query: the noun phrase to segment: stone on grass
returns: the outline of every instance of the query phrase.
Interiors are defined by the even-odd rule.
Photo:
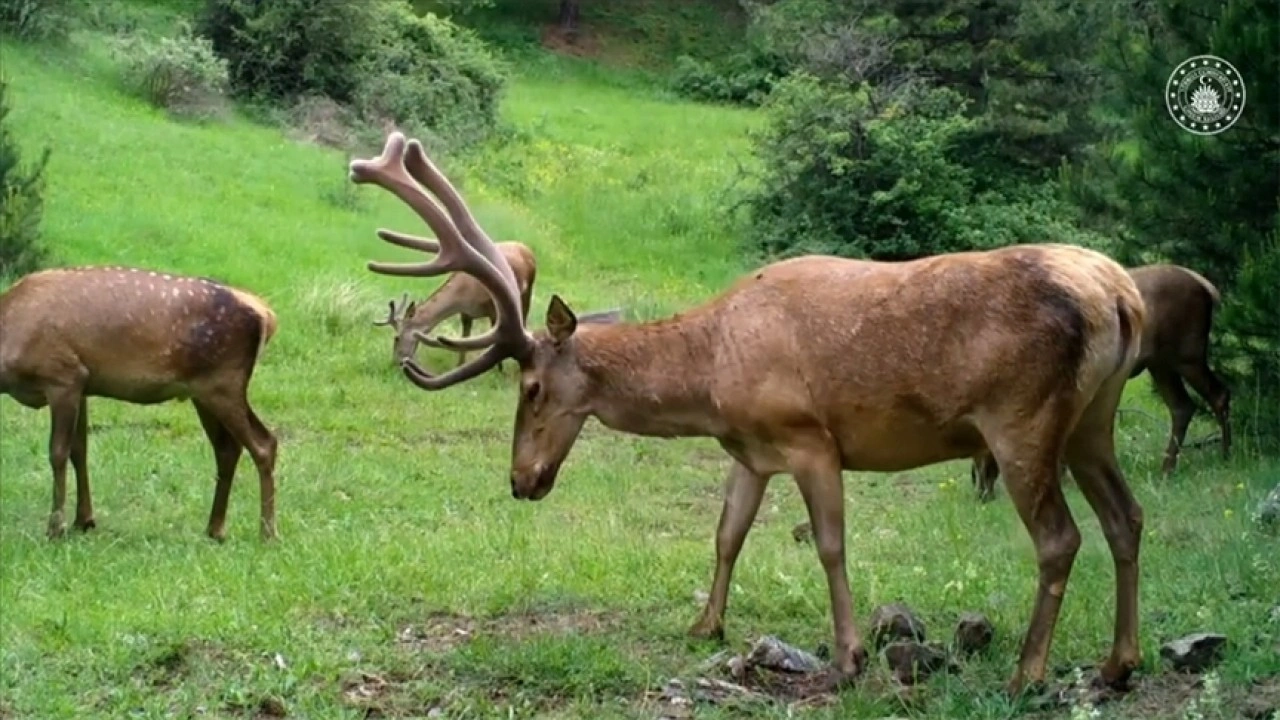
[[[977,653],[985,649],[992,641],[994,634],[994,627],[987,617],[981,613],[971,612],[964,612],[961,616],[957,624],[954,637],[954,646],[957,652],[967,654]]]
[[[1258,505],[1255,511],[1254,515],[1257,522],[1265,526],[1280,525],[1280,484],[1277,484]]]
[[[891,603],[874,608],[870,620],[870,639],[874,648],[879,649],[889,642],[897,640],[913,640],[922,643],[926,637],[924,623],[903,603]]]
[[[1227,642],[1227,636],[1215,633],[1196,633],[1165,643],[1160,650],[1160,655],[1171,663],[1173,669],[1184,672],[1198,673],[1208,669],[1220,661]]]
[[[746,657],[746,665],[793,673],[806,673],[818,671],[822,666],[822,662],[812,654],[783,642],[775,636],[767,635],[758,639]]]
[[[911,685],[924,680],[932,674],[949,666],[949,658],[944,648],[935,643],[926,643],[910,641],[896,641],[887,645],[882,653],[895,677],[902,684]]]
[[[810,544],[813,540],[813,533],[811,524],[808,522],[803,522],[793,527],[792,532],[792,536],[795,541],[800,544]]]

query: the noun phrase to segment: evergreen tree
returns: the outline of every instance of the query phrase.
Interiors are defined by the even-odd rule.
[[[46,252],[40,244],[39,226],[43,209],[44,170],[51,150],[46,148],[37,162],[29,168],[22,168],[19,148],[6,122],[9,109],[7,102],[8,83],[0,76],[0,278],[13,278],[38,268],[46,257]]]

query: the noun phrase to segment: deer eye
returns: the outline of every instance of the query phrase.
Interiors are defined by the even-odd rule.
[[[534,381],[525,386],[524,393],[524,398],[526,402],[532,402],[538,395],[540,391],[540,384],[538,381]]]

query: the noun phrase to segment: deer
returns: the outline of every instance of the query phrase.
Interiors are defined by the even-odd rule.
[[[1196,407],[1184,384],[1184,379],[1209,406],[1220,429],[1222,459],[1229,459],[1231,442],[1230,404],[1231,392],[1225,383],[1208,365],[1209,342],[1214,312],[1221,302],[1220,293],[1213,283],[1194,270],[1174,264],[1160,263],[1133,268],[1128,271],[1142,296],[1149,318],[1142,335],[1138,360],[1131,372],[1130,380],[1147,371],[1158,394],[1170,413],[1171,422],[1169,438],[1163,456],[1161,473],[1169,476],[1176,468],[1180,452]],[[973,458],[970,475],[981,502],[993,499],[1000,466],[988,452]]]
[[[48,453],[53,479],[53,501],[46,532],[50,539],[65,536],[66,465],[69,458],[76,475],[76,512],[73,527],[84,532],[96,527],[87,465],[88,397],[104,397],[142,406],[190,399],[214,453],[217,480],[206,535],[219,542],[224,542],[226,509],[238,461],[246,448],[257,468],[260,485],[260,534],[264,541],[276,538],[274,473],[278,440],[247,402],[247,389],[257,363],[278,328],[277,317],[266,301],[251,292],[207,279],[131,267],[85,266],[38,270],[20,278],[0,296],[0,393],[33,410],[49,407],[51,419]]]
[[[465,338],[471,335],[473,321],[478,318],[486,318],[492,327],[496,320],[496,310],[488,291],[474,277],[456,272],[421,303],[410,302],[406,293],[398,305],[395,300],[389,301],[389,312],[386,320],[376,321],[373,325],[391,327],[395,334],[393,341],[393,360],[397,362],[404,357],[414,357],[419,343],[439,347],[426,335],[440,323],[456,315],[460,317],[461,337]],[[520,242],[503,242],[496,245],[517,277],[521,298],[522,318],[526,319],[537,271],[536,261],[530,247]],[[465,363],[466,351],[458,351],[457,367]]]
[[[436,339],[444,346],[485,351],[462,366],[434,375],[406,356],[399,363],[404,378],[424,391],[439,391],[469,380],[508,357],[520,366],[508,485],[515,500],[540,501],[547,497],[586,420],[592,417],[613,431],[654,438],[703,437],[714,438],[730,459],[715,541],[715,565],[707,600],[688,635],[723,642],[727,597],[736,561],[771,477],[789,473],[803,497],[827,585],[835,645],[824,680],[836,688],[856,681],[870,661],[854,615],[846,567],[843,471],[896,472],[991,451],[1007,470],[1006,486],[1035,548],[1039,581],[1017,666],[1004,689],[1015,696],[1043,683],[1054,629],[1081,536],[1060,487],[1058,459],[1064,456],[1098,519],[1115,562],[1115,638],[1097,681],[1123,689],[1142,656],[1138,640],[1138,559],[1144,512],[1125,481],[1114,449],[1114,417],[1144,329],[1145,308],[1134,282],[1121,266],[1101,253],[1071,245],[1031,244],[888,263],[814,255],[783,259],[747,273],[712,298],[670,317],[638,322],[582,324],[559,294],[550,296],[544,328],[531,332],[523,324],[515,275],[455,188],[416,141],[390,133],[379,156],[350,162],[350,181],[378,186],[402,200],[433,232],[439,243],[390,229],[376,230],[381,240],[435,257],[419,263],[367,262],[367,270],[380,275],[425,277],[465,271],[489,289],[498,311],[497,322],[484,336]]]

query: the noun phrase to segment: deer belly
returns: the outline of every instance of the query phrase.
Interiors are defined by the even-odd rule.
[[[879,421],[870,418],[865,422],[852,425],[836,436],[845,470],[891,472],[908,470],[942,462],[971,457],[985,446],[981,436],[972,425],[965,423],[937,426],[910,419]]]
[[[160,381],[151,382],[134,378],[115,378],[93,377],[86,386],[86,395],[103,397],[141,405],[157,404],[169,401],[183,401],[190,397],[190,389],[186,384]]]

